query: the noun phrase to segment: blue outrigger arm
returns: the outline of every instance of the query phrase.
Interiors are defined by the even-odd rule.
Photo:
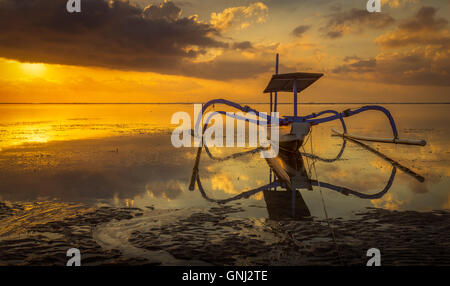
[[[344,195],[352,195],[359,198],[364,199],[378,199],[384,196],[392,186],[396,173],[396,167],[393,167],[390,176],[386,185],[382,190],[376,193],[372,194],[368,194],[357,191],[344,187],[324,182],[320,182],[316,180],[310,180],[311,185],[315,186],[319,186],[327,189],[335,191]],[[197,172],[196,180],[199,190],[203,198],[210,202],[222,204],[241,199],[245,199],[250,197],[256,194],[266,190],[270,190],[276,187],[282,186],[282,184],[277,180],[263,186],[247,191],[242,192],[239,194],[229,198],[223,199],[214,199],[209,197],[206,193],[201,182],[200,178]]]
[[[427,144],[425,140],[406,139],[399,139],[398,131],[394,120],[388,109],[378,105],[367,105],[354,110],[347,109],[341,112],[333,110],[325,110],[318,113],[314,113],[304,116],[285,116],[278,119],[280,125],[288,125],[294,122],[307,122],[312,125],[316,125],[340,119],[340,121],[344,132],[333,130],[335,134],[358,140],[400,144],[417,145],[423,146]],[[388,119],[392,129],[393,137],[392,139],[368,137],[364,136],[348,134],[344,118],[356,115],[369,110],[374,110],[382,112]],[[260,125],[271,124],[272,120],[277,119],[277,118],[269,116],[265,113],[260,112],[247,106],[243,106],[237,103],[223,99],[215,99],[207,102],[202,109],[202,114],[206,111],[208,107],[217,104],[223,104],[234,108],[244,112],[253,112],[259,119],[251,119],[223,111],[216,111],[208,117],[204,123],[203,130],[205,130],[213,115],[220,114],[240,120],[245,120]],[[195,130],[198,130],[202,115],[200,114],[196,123]],[[332,116],[317,118],[325,114],[334,114]]]

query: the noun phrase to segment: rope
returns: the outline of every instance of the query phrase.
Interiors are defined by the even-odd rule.
[[[314,156],[305,156],[307,165],[308,178],[311,178],[312,172],[311,172],[312,170],[311,165],[309,161],[310,157],[312,159],[314,159]],[[299,154],[306,154],[306,151],[304,147],[309,140],[311,136],[310,135],[312,131],[310,130],[306,136],[307,136],[305,141],[304,142],[304,143],[301,147],[303,150],[304,151]]]
[[[326,220],[327,223],[329,228],[332,235],[332,237],[340,263],[343,265],[344,264],[342,259],[336,239],[333,227],[330,223],[328,214],[326,206],[321,187],[316,168],[314,159],[313,158],[312,166],[314,170],[315,176],[318,183],[318,186],[321,197],[323,207]],[[311,146],[311,153],[313,154],[312,132],[311,132],[310,136],[311,136],[310,144]]]

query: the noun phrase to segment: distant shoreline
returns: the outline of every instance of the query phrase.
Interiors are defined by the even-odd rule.
[[[61,103],[55,102],[27,102],[23,103],[11,102],[1,103],[0,101],[0,105],[188,105],[197,104],[201,102],[135,102],[126,103],[116,102],[118,103],[112,102],[97,103],[93,102],[70,102],[66,103],[62,102]],[[402,104],[405,105],[435,105],[439,104],[446,105],[450,104],[450,102],[341,102],[308,102],[304,103],[299,103],[299,105],[359,105],[377,104],[396,105]],[[241,102],[238,104],[256,104],[260,105],[263,104],[265,105],[270,103],[262,102]],[[293,104],[288,102],[280,102],[279,105],[288,105]]]

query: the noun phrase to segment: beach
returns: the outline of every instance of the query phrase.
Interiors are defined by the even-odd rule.
[[[230,214],[242,211],[240,207],[215,206],[207,210],[165,210],[103,207],[96,209],[86,209],[82,206],[68,205],[63,206],[77,209],[81,214],[41,223],[40,220],[57,207],[62,207],[57,203],[47,202],[33,205],[41,214],[29,220],[23,217],[25,208],[30,206],[19,205],[9,206],[1,203],[2,233],[0,247],[2,254],[0,265],[66,265],[66,252],[69,247],[75,247],[81,250],[81,263],[86,266],[103,265],[204,265],[227,266],[258,266],[277,265],[304,266],[308,265],[363,266],[368,259],[366,251],[375,245],[381,250],[383,266],[428,265],[450,266],[450,211],[418,212],[409,211],[399,212],[373,208],[357,214],[358,219],[352,220],[332,219],[331,224],[335,237],[335,242],[325,221],[310,217],[300,221],[290,220],[251,219],[230,217]],[[21,222],[22,229],[4,233],[4,225],[7,220]]]

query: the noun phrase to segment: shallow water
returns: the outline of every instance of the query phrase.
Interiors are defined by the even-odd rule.
[[[0,127],[1,140],[0,145],[0,199],[10,201],[38,201],[44,199],[57,199],[63,201],[143,207],[150,205],[159,208],[201,207],[210,203],[204,201],[197,191],[191,193],[187,187],[194,161],[196,148],[173,148],[170,141],[170,131],[175,127],[169,122],[173,113],[183,111],[193,114],[193,105],[0,105],[1,122]],[[413,210],[424,211],[449,207],[449,168],[450,152],[447,147],[449,140],[450,105],[420,105],[396,104],[387,106],[395,117],[401,137],[425,139],[428,144],[424,147],[368,143],[372,147],[424,177],[424,183],[398,169],[393,183],[387,194],[380,199],[368,200],[347,196],[328,190],[322,190],[328,211],[331,216],[349,217],[355,211],[371,206],[395,210]],[[386,185],[392,170],[391,164],[354,143],[348,141],[341,159],[332,163],[316,162],[318,180],[369,194],[378,192]],[[209,198],[225,198],[268,183],[269,177],[269,167],[257,153],[225,162],[217,162],[203,155],[200,165],[201,179]],[[313,127],[311,139],[304,147],[306,152],[329,158],[336,157],[343,143],[342,138],[331,136],[331,127],[340,128],[338,121]],[[387,120],[378,112],[370,111],[345,120],[351,133],[385,137],[391,136]],[[267,217],[264,200],[261,193],[239,203],[247,205],[244,216]],[[302,194],[313,216],[321,217],[323,213],[320,192],[301,190]],[[354,105],[300,105],[300,113],[309,113],[327,109],[343,110]],[[240,151],[236,148],[216,148],[211,151],[218,156]],[[291,106],[282,104],[280,114],[288,114]],[[263,111],[267,105],[253,105]],[[311,169],[311,179],[317,175]],[[305,164],[312,162],[304,158]]]
[[[193,114],[193,105],[183,104],[158,105],[144,104],[63,104],[29,104],[12,105],[0,105],[0,200],[8,205],[7,211],[16,214],[12,217],[0,218],[0,235],[11,237],[52,222],[66,220],[102,207],[132,207],[144,210],[144,215],[128,221],[112,222],[94,219],[108,224],[95,228],[93,235],[95,242],[104,249],[120,248],[121,253],[136,254],[136,247],[152,251],[154,242],[146,230],[153,229],[167,235],[171,234],[157,228],[163,225],[174,225],[181,221],[180,231],[190,238],[191,232],[200,231],[192,225],[196,217],[211,241],[227,242],[227,237],[239,232],[241,237],[257,236],[267,243],[277,240],[278,234],[267,234],[268,202],[262,192],[227,204],[232,210],[224,211],[225,217],[214,212],[217,204],[204,199],[197,189],[190,192],[188,188],[197,148],[175,148],[171,145],[170,134],[174,127],[170,122],[173,113],[183,111]],[[450,105],[437,105],[394,104],[387,105],[396,120],[400,138],[426,139],[426,147],[366,143],[371,147],[420,175],[415,177],[396,167],[395,172],[391,163],[353,142],[347,140],[341,158],[331,163],[316,161],[314,170],[311,159],[303,156],[308,176],[323,183],[321,187],[299,190],[304,202],[303,207],[318,221],[325,219],[324,205],[330,219],[358,219],[358,214],[374,207],[392,211],[415,211],[448,210],[450,206],[450,152],[448,148],[450,137]],[[225,199],[269,183],[269,168],[265,160],[254,154],[221,162],[213,160],[203,152],[200,163],[200,179],[207,196],[216,199]],[[341,128],[338,121],[313,127],[313,133],[300,151],[326,158],[336,158],[344,142],[342,138],[331,135],[331,128]],[[387,120],[378,112],[370,111],[345,120],[350,133],[390,138],[391,134]],[[347,188],[365,194],[374,194],[382,191],[392,177],[392,185],[380,199],[365,199],[327,189],[325,183]],[[337,105],[311,104],[300,106],[299,111],[303,114],[329,109],[342,110],[359,105]],[[180,260],[158,250],[149,254],[169,264],[180,264]],[[210,151],[217,156],[223,156],[247,149],[239,148],[214,148]],[[292,106],[280,105],[280,114],[289,114]],[[184,258],[176,244],[167,246],[180,257]],[[255,109],[264,111],[268,105],[254,104]],[[210,223],[221,225],[209,232]],[[290,202],[277,208],[290,208]],[[83,220],[92,220],[88,214]],[[185,238],[178,238],[185,245]],[[163,212],[158,214],[147,210]]]

